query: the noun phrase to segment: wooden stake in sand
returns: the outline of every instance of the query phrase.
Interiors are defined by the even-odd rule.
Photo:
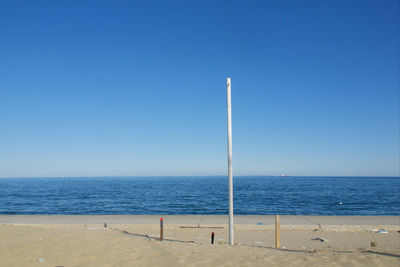
[[[228,141],[228,176],[229,198],[229,244],[232,245],[234,244],[233,220],[233,179],[232,156],[232,127],[231,104],[231,78],[227,78],[227,109]]]
[[[163,218],[160,218],[160,241],[163,241]]]
[[[275,215],[275,248],[280,248],[280,215]]]
[[[214,237],[215,235],[213,231],[211,234],[211,244],[214,244]]]

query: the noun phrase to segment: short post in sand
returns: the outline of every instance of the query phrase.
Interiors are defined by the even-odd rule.
[[[163,241],[163,218],[160,218],[160,241]]]
[[[275,215],[275,248],[280,248],[280,215]]]
[[[228,127],[227,132],[228,130],[228,176],[229,198],[229,244],[232,245],[234,244],[233,220],[233,179],[232,156],[232,127],[231,104],[231,78],[227,78],[227,113]]]

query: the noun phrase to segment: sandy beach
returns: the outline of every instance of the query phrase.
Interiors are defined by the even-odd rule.
[[[0,215],[0,266],[178,266],[338,266],[397,266],[400,262],[400,216],[281,216],[281,249],[274,249],[274,216],[235,216],[235,246],[228,246],[228,242],[227,216],[200,215],[172,216],[132,216],[128,215],[94,216],[28,216]],[[165,218],[164,241],[159,241],[159,217]],[[211,231],[215,233],[215,245],[210,244]],[[376,233],[380,229],[385,229],[388,233]],[[376,246],[371,248],[371,242],[375,242]]]

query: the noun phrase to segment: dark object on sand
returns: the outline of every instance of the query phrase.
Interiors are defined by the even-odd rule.
[[[371,242],[370,246],[371,244],[371,247],[377,247],[377,242]]]
[[[214,237],[215,235],[213,231],[211,234],[211,244],[214,244]]]
[[[317,238],[310,239],[312,240],[321,241],[319,242],[323,242],[326,241],[322,238],[317,237]]]
[[[163,218],[160,218],[160,241],[163,241]]]

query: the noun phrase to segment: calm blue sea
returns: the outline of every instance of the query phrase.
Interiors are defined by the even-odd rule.
[[[83,178],[8,178],[0,179],[0,214],[227,214],[228,198],[227,178],[220,176],[210,176],[206,177],[135,177]],[[400,215],[400,178],[377,177],[234,177],[234,214],[265,214],[330,215]]]

